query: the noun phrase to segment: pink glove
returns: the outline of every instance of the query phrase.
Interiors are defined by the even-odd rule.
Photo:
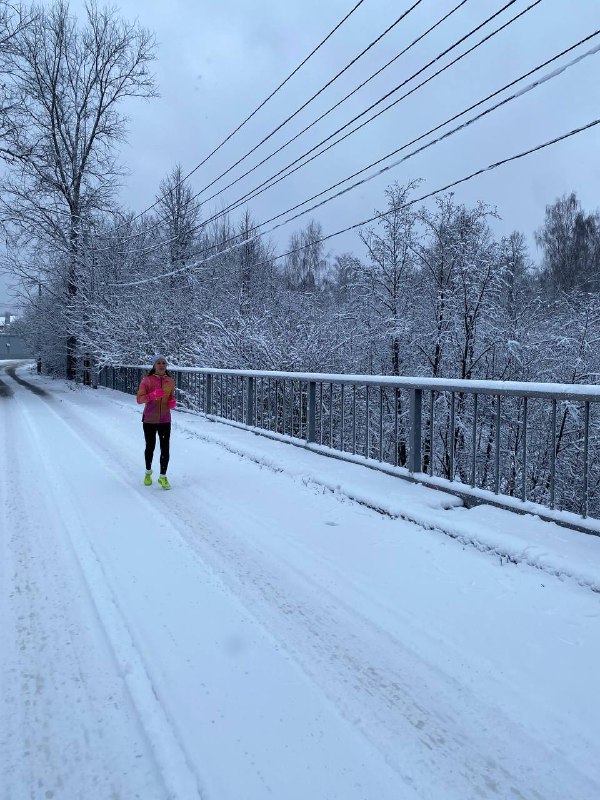
[[[160,398],[164,396],[164,391],[161,387],[152,391],[148,394],[148,399],[152,400]]]
[[[176,399],[173,397],[169,399],[168,404],[169,409],[174,409],[176,405]]]

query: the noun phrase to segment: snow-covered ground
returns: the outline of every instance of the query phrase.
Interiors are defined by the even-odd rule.
[[[466,510],[453,497],[188,414],[174,412],[170,492],[143,486],[143,437],[136,399],[108,390],[74,388],[19,368],[14,379],[0,364],[0,446],[4,463],[0,479],[0,610],[1,616],[0,799],[40,798],[226,800],[470,800],[476,798],[595,800],[600,796],[600,693],[597,689],[600,652],[600,572],[600,539],[488,507]]]

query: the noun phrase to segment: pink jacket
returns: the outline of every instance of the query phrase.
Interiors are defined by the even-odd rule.
[[[152,423],[166,423],[171,422],[171,417],[169,405],[169,400],[172,407],[175,399],[175,384],[173,379],[167,375],[161,377],[155,374],[144,377],[140,383],[137,395],[137,400],[138,404],[145,404],[143,415],[143,422]],[[162,389],[164,393],[162,397],[154,399],[150,398],[149,394],[158,389]]]

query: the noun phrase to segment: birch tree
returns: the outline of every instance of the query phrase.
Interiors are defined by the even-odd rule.
[[[375,318],[380,321],[381,330],[389,346],[389,361],[381,366],[385,374],[400,375],[406,355],[401,344],[406,340],[409,323],[410,293],[408,289],[415,270],[415,247],[417,242],[416,215],[414,210],[406,205],[410,194],[417,184],[412,182],[403,187],[395,183],[385,191],[388,210],[381,218],[375,228],[371,228],[361,233],[361,238],[367,250],[368,260],[363,272],[367,301]]]
[[[17,111],[19,100],[18,93],[11,79],[11,64],[15,49],[16,39],[34,19],[34,14],[19,4],[0,0],[0,158],[9,163],[13,163],[21,153],[21,147],[15,147],[14,140],[20,140],[20,132],[16,126],[15,115]]]
[[[19,103],[10,111],[11,125],[5,133],[6,146],[16,154],[17,163],[3,185],[3,211],[20,246],[35,241],[56,248],[61,254],[61,278],[64,283],[64,299],[67,313],[66,371],[68,379],[76,376],[77,330],[70,313],[75,306],[81,282],[81,267],[84,226],[93,213],[108,208],[120,171],[116,157],[116,145],[125,135],[125,118],[121,109],[122,102],[129,97],[150,97],[155,94],[154,81],[149,69],[154,56],[154,38],[147,30],[121,20],[113,9],[99,9],[93,1],[86,6],[85,19],[81,27],[71,14],[67,2],[59,0],[51,6],[37,9],[33,21],[19,31],[12,42],[10,55],[11,89]]]
[[[585,291],[600,291],[600,218],[598,214],[585,214],[575,192],[558,199],[546,208],[544,224],[535,234],[537,244],[542,249],[543,257],[542,261],[544,285],[549,291],[554,293],[564,290],[578,289]]]
[[[157,214],[162,225],[163,235],[167,257],[163,262],[165,271],[181,269],[193,258],[195,245],[197,238],[197,231],[201,215],[201,205],[194,197],[191,187],[184,179],[181,165],[177,164],[166,178],[159,184],[159,195],[157,199]],[[177,277],[173,276],[169,282],[172,287],[181,282]]]
[[[327,264],[323,244],[320,240],[323,236],[321,224],[315,220],[311,220],[301,231],[292,234],[289,243],[289,254],[286,258],[284,269],[288,288],[304,291],[314,291],[322,282],[326,269]]]

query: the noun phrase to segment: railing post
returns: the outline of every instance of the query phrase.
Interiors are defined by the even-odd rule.
[[[207,373],[206,378],[206,414],[212,414],[213,394],[213,376],[211,373]]]
[[[255,378],[248,376],[247,393],[246,423],[250,427],[255,427]]]
[[[353,455],[357,454],[356,453],[356,384],[353,384],[352,389],[353,389],[352,402],[352,442],[353,440],[352,451]]]
[[[323,400],[323,383],[321,380],[319,383],[319,420],[320,432],[319,443],[323,446],[323,409],[324,405]],[[315,392],[316,390],[316,384],[315,386]]]
[[[316,381],[308,381],[308,388],[307,429],[307,442],[314,443],[316,436]]]
[[[472,489],[475,485],[476,481],[477,455],[477,424],[478,402],[478,396],[476,392],[473,396],[474,397],[472,428],[472,453],[471,476],[471,484]]]
[[[556,467],[556,457],[557,435],[556,429],[557,413],[557,402],[554,397],[552,400],[552,410],[551,423],[552,427],[551,436],[551,445],[550,478],[550,508],[555,509],[555,489]]]
[[[383,415],[383,388],[381,385],[379,388],[379,461],[383,463],[383,438],[384,434]]]
[[[496,411],[495,434],[495,469],[494,488],[495,494],[499,494],[500,482],[500,466],[501,430],[501,397],[499,393],[496,397]]]
[[[524,503],[527,499],[527,491],[528,451],[527,447],[528,421],[528,396],[523,396],[523,429],[522,452],[522,477],[521,498]]]
[[[409,439],[409,471],[413,473],[422,471],[422,389],[410,389],[410,396]]]
[[[589,482],[588,478],[589,466],[589,440],[590,418],[590,404],[588,400],[584,404],[584,451],[583,458],[584,462],[583,467],[583,503],[582,516],[587,519],[589,508]]]
[[[449,461],[449,480],[454,481],[455,468],[454,470],[455,452],[455,393],[453,390],[451,393],[450,418],[450,438]]]
[[[429,476],[433,476],[434,454],[434,415],[435,411],[434,406],[435,404],[434,391],[433,388],[430,392],[429,419],[429,461],[428,470]]]
[[[341,385],[341,415],[340,428],[341,432],[340,439],[340,448],[343,452],[345,449],[344,445],[345,415],[345,385],[343,382]]]

